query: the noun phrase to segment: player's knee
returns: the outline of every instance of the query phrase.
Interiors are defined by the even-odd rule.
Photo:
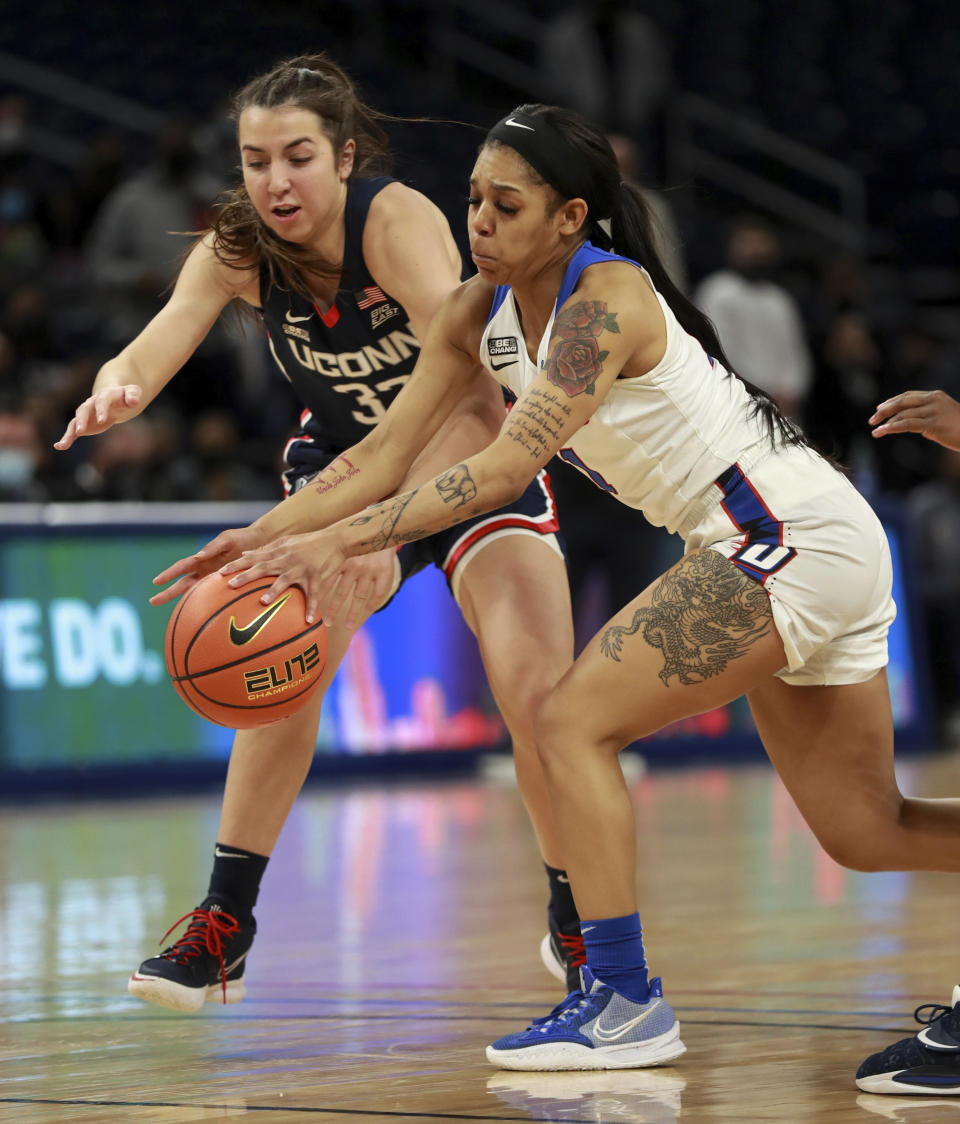
[[[513,740],[533,745],[537,738],[537,716],[551,694],[560,675],[553,677],[534,669],[517,667],[514,674],[504,677],[508,681],[497,691]]]
[[[885,857],[882,832],[848,824],[836,824],[815,830],[815,834],[821,846],[834,861],[845,868],[861,872],[876,872],[890,869],[889,861]]]
[[[615,754],[619,747],[614,736],[599,726],[595,717],[583,706],[583,701],[560,689],[555,689],[548,693],[536,712],[534,722],[534,738],[541,763],[548,770],[562,766],[565,761],[572,759],[582,760],[584,756],[609,750]]]

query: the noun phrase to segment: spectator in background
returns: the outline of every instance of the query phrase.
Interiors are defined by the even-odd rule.
[[[0,405],[0,503],[26,500],[39,501],[47,498],[36,478],[36,471],[43,452],[38,431],[33,418],[27,413]]]
[[[768,394],[787,416],[799,421],[812,384],[812,364],[800,311],[795,299],[776,279],[783,255],[779,238],[770,223],[758,216],[743,216],[734,223],[727,242],[725,267],[706,277],[694,292],[694,301],[711,320],[728,355],[738,374]]]
[[[74,500],[113,502],[121,501],[136,502],[149,497],[156,468],[154,423],[150,418],[133,418],[129,424],[107,431],[101,440],[91,445],[88,457],[78,467],[74,475],[74,493],[70,498]]]
[[[882,395],[888,379],[882,350],[865,315],[852,309],[836,315],[828,325],[818,356],[816,376],[805,412],[806,430],[819,447],[852,470],[858,487],[867,495],[874,489],[880,479],[879,450],[870,441],[863,424],[863,418],[870,405]]]
[[[26,130],[27,102],[18,95],[0,96],[0,294],[7,293],[12,285],[36,273],[43,264],[46,249],[42,236],[33,219],[34,205],[28,177],[28,153],[26,147]]]
[[[140,173],[120,183],[109,193],[96,217],[86,251],[93,283],[98,287],[104,312],[103,341],[106,350],[118,350],[141,330],[161,308],[190,242],[182,235],[207,228],[209,203],[224,185],[200,165],[188,121],[173,118],[158,132],[153,161]],[[239,410],[237,399],[239,385],[237,347],[221,322],[209,335],[189,362],[194,377],[179,380],[169,391],[185,414],[222,404]]]
[[[950,424],[957,429],[950,438],[957,446],[940,449],[938,478],[916,487],[908,495],[906,503],[918,580],[917,584],[922,603],[937,710],[942,729],[953,740],[960,734],[960,700],[957,693],[960,680],[960,567],[956,564],[960,554],[960,423],[955,416]],[[951,399],[953,413],[960,415],[960,405]]]
[[[245,456],[240,433],[233,415],[228,410],[205,410],[192,421],[187,451],[172,463],[168,476],[170,494],[167,498],[179,501],[210,501],[275,500],[275,475],[264,472],[258,474]]]
[[[126,341],[147,323],[162,304],[162,295],[175,277],[186,242],[180,235],[205,228],[208,203],[223,186],[204,172],[197,173],[197,159],[187,122],[173,119],[157,135],[154,159],[141,173],[119,183],[105,199],[96,216],[87,249],[91,274],[111,312],[106,325],[109,338]]]
[[[609,133],[607,138],[615,154],[622,179],[638,186],[641,190],[655,221],[658,252],[668,275],[681,292],[687,293],[689,289],[689,280],[680,232],[670,203],[664,194],[641,181],[647,178],[641,174],[640,154],[637,144],[626,135],[618,133]]]
[[[663,164],[664,112],[671,83],[670,58],[657,25],[637,8],[633,0],[596,0],[567,6],[547,22],[541,45],[539,63],[543,100],[565,105],[602,124],[608,130],[627,135],[640,147],[642,165],[658,180]]]
[[[126,146],[120,135],[109,130],[96,135],[86,148],[83,158],[69,176],[52,180],[40,193],[38,201],[38,220],[46,238],[56,252],[71,255],[80,254],[104,200],[122,180],[126,161]]]

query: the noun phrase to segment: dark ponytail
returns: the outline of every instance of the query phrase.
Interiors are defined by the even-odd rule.
[[[548,127],[535,148],[529,146],[533,138],[516,133],[516,151],[529,162],[533,159],[541,167],[533,169],[535,180],[546,184],[558,194],[558,202],[579,196],[588,203],[588,215],[583,234],[596,245],[636,261],[645,268],[684,331],[699,341],[704,350],[744,384],[754,401],[754,414],[763,418],[771,438],[795,445],[811,444],[799,428],[783,414],[768,394],[737,374],[724,351],[712,322],[674,284],[657,253],[653,217],[640,187],[622,180],[613,149],[602,129],[570,109],[530,103],[514,110],[509,118],[529,119]],[[498,124],[488,136],[486,144],[506,144],[508,134]],[[569,157],[562,159],[564,147]]]
[[[738,374],[726,355],[714,326],[710,319],[679,290],[667,272],[657,253],[652,214],[640,187],[622,180],[619,185],[619,200],[611,216],[611,237],[605,241],[617,253],[637,261],[647,270],[656,288],[664,298],[684,331],[698,340],[708,354],[716,359],[743,383],[754,400],[754,413],[763,418],[771,435],[775,433],[786,443],[796,445],[808,444],[805,435],[779,408],[768,394]]]

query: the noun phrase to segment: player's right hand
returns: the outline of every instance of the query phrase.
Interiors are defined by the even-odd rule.
[[[61,438],[53,444],[60,451],[70,448],[77,437],[95,435],[103,432],[114,424],[125,421],[139,413],[142,396],[142,388],[134,383],[102,389],[93,394],[80,404]]]
[[[174,581],[173,585],[153,595],[149,600],[151,605],[160,605],[180,597],[204,577],[237,558],[245,551],[255,549],[261,545],[260,536],[249,527],[224,530],[196,553],[179,560],[154,577],[153,585],[162,585]]]

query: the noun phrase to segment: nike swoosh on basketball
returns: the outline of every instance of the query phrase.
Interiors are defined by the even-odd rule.
[[[518,362],[517,357],[500,363],[494,363],[491,359],[490,365],[492,370],[497,371],[507,366],[512,365]]]
[[[285,315],[285,319],[290,323],[299,323],[312,319],[312,313],[304,316],[296,316],[292,314],[290,310],[288,310]]]
[[[505,120],[504,125],[520,128],[529,131],[535,131],[534,127],[527,126],[516,121],[512,117]]]
[[[236,623],[235,617],[231,616],[229,623],[229,638],[236,646],[241,646],[251,642],[276,614],[290,596],[289,592],[277,602],[266,609],[245,627],[239,628]]]
[[[648,1008],[639,1015],[615,1027],[608,1030],[600,1026],[599,1019],[592,1032],[602,1041],[607,1042],[614,1041],[628,1033],[640,1024],[651,1014],[655,1004],[651,1004]]]

